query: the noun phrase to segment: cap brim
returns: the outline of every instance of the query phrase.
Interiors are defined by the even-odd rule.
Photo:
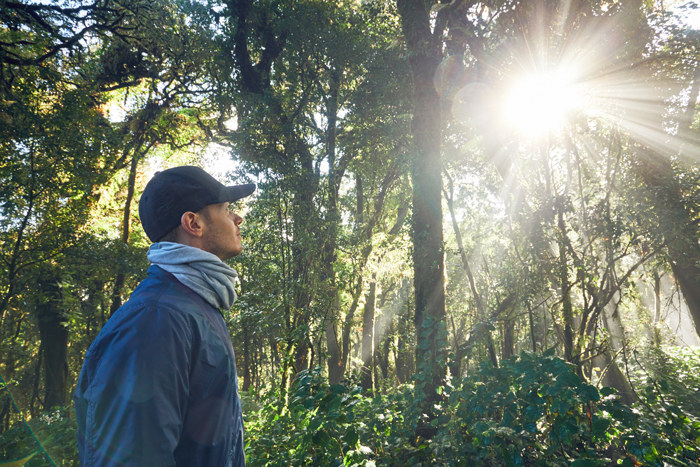
[[[234,202],[250,195],[256,190],[256,183],[251,183],[249,184],[238,185],[232,186],[224,187],[221,191],[219,198],[219,202]]]

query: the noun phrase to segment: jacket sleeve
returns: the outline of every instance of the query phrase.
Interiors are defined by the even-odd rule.
[[[158,467],[175,465],[174,452],[181,434],[189,396],[189,377],[193,336],[188,318],[180,312],[162,306],[132,307],[129,313],[123,313],[87,356],[90,360],[83,368],[77,390],[82,392],[82,409],[85,414],[85,424],[81,436],[83,444],[80,463],[84,466],[137,466]],[[76,409],[80,398],[76,392]]]

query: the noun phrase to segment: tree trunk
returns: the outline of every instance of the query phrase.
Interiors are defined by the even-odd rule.
[[[294,195],[294,205],[293,218],[294,238],[292,255],[293,259],[292,265],[294,317],[293,324],[294,329],[303,329],[307,331],[296,338],[294,360],[294,369],[296,374],[309,368],[309,341],[308,328],[311,316],[312,291],[309,286],[313,272],[313,258],[316,254],[315,249],[316,242],[313,233],[316,217],[313,201],[318,185],[313,169],[313,158],[307,147],[301,147],[300,152],[301,171],[298,182],[298,190]],[[293,329],[287,329],[290,333]]]
[[[41,342],[44,351],[45,391],[43,410],[49,410],[53,407],[66,405],[67,384],[68,376],[68,366],[67,357],[69,332],[67,327],[68,323],[66,318],[60,309],[60,291],[57,278],[53,277],[39,283],[43,302],[37,305],[37,318],[39,326]]]
[[[405,304],[401,307],[401,311],[397,319],[397,343],[395,355],[396,378],[400,384],[408,383],[414,371],[413,357],[413,352],[409,344],[412,341],[410,321],[412,310],[410,282],[404,279],[402,283],[398,300]]]
[[[248,392],[249,388],[250,388],[252,383],[251,378],[251,362],[250,349],[251,345],[250,340],[250,332],[247,320],[242,322],[243,330],[243,338],[244,350],[243,354],[244,364],[243,373],[244,379],[242,388],[242,392]]]
[[[681,186],[673,170],[670,159],[666,156],[645,148],[639,151],[633,169],[654,194],[651,198],[655,205],[653,209],[659,213],[658,225],[667,244],[667,251],[673,273],[685,300],[693,320],[696,333],[700,338],[700,250],[698,225],[694,216],[683,202]],[[700,92],[700,65],[696,65],[693,75],[687,106],[679,123],[678,135],[687,140],[689,145],[694,145],[696,138],[692,125]],[[691,158],[691,164],[695,162]]]
[[[639,400],[628,380],[615,361],[612,360],[612,355],[610,351],[608,351],[603,354],[602,359],[607,369],[602,381],[603,385],[617,389],[621,401],[626,404],[631,405]]]
[[[381,348],[381,352],[377,351],[377,360],[379,364],[381,371],[383,380],[386,381],[389,376],[389,355],[390,345],[392,338],[393,333],[389,332],[385,336],[382,342]]]
[[[350,352],[350,337],[355,313],[358,307],[360,295],[362,292],[362,277],[360,276],[358,280],[352,303],[350,308],[346,315],[343,325],[342,338],[342,354],[341,358],[343,375],[347,367],[348,359]]]
[[[35,366],[34,377],[30,402],[30,413],[32,417],[38,416],[38,409],[35,409],[35,402],[39,400],[39,385],[41,377],[41,372],[43,360],[43,351],[44,345],[42,341],[39,347],[37,359]]]
[[[343,358],[342,357],[335,325],[332,319],[328,318],[326,320],[326,333],[325,331],[327,348],[329,354],[328,361],[329,383],[332,384],[339,384],[342,380],[344,372]],[[339,309],[339,303],[335,310]],[[337,298],[336,303],[337,305],[338,299]]]
[[[477,310],[477,315],[481,321],[487,319],[487,307],[485,301],[479,293],[476,284],[463,243],[461,233],[454,210],[453,185],[453,180],[447,171],[446,176],[448,179],[448,189],[444,190],[455,236],[460,254],[463,268],[467,276],[471,291],[474,298]],[[490,359],[494,367],[498,368],[498,361],[496,353],[494,341],[490,331],[486,330],[486,343]],[[455,376],[461,374],[460,366],[462,354],[461,347],[456,346],[455,350],[456,360]]]
[[[308,360],[309,348],[308,343],[304,341],[298,342],[295,348],[294,361],[294,370],[296,374],[309,368],[309,358]]]
[[[121,241],[127,246],[130,234],[130,223],[131,205],[135,191],[135,183],[138,165],[138,158],[135,153],[132,158],[131,163],[128,181],[127,194],[124,207],[122,223],[122,230]],[[116,277],[112,295],[112,301],[110,309],[110,317],[116,310],[122,306],[123,302],[121,294],[125,281],[125,273],[119,272]]]
[[[322,280],[326,288],[324,298],[328,304],[328,311],[325,318],[326,322],[326,347],[328,351],[328,368],[330,384],[339,384],[345,371],[341,356],[335,324],[340,310],[340,301],[336,281],[334,265],[336,261],[336,248],[340,216],[337,203],[339,184],[338,178],[342,178],[342,172],[337,174],[336,165],[336,145],[338,98],[341,72],[335,69],[331,72],[331,77],[329,89],[329,97],[326,102],[326,116],[328,124],[326,130],[326,151],[329,169],[328,179],[327,226],[326,239],[323,254],[323,273]]]
[[[427,373],[423,387],[429,404],[440,398],[435,390],[444,384],[446,373],[446,342],[438,337],[446,328],[445,315],[444,264],[441,194],[441,129],[440,99],[434,85],[434,76],[441,59],[441,37],[434,37],[431,31],[431,19],[428,3],[418,0],[396,0],[408,51],[412,74],[414,110],[412,124],[415,152],[412,163],[413,211],[413,240],[415,307],[415,326],[418,342],[416,357],[419,370]]]
[[[615,303],[604,307],[601,314],[603,324],[608,331],[611,338],[607,349],[602,356],[607,371],[603,378],[603,385],[617,389],[620,395],[621,401],[627,404],[631,404],[639,400],[633,389],[628,379],[621,370],[614,360],[614,355],[625,346],[624,337],[624,331]]]
[[[0,398],[0,400],[4,399],[5,403],[0,411],[0,435],[9,428],[9,423],[11,418],[12,408],[11,400],[4,387],[0,392],[4,397]],[[13,378],[15,371],[15,359],[11,352],[7,352],[4,359],[5,367],[4,376],[5,384]]]
[[[362,377],[361,387],[366,391],[372,391],[373,387],[373,368],[374,336],[375,305],[376,295],[376,282],[372,281],[369,286],[369,291],[365,298],[365,304],[363,316],[362,362],[363,360]]]
[[[515,329],[514,331],[515,320],[506,318],[503,324],[503,339],[502,360],[506,360],[510,358],[514,353],[514,337]]]
[[[633,165],[635,172],[650,189],[653,208],[657,215],[653,228],[659,228],[667,245],[667,252],[675,279],[679,286],[693,320],[696,332],[700,337],[700,248],[697,225],[693,216],[683,203],[681,188],[672,168],[671,161],[666,157],[648,150],[640,150],[637,159]]]
[[[407,381],[407,373],[405,357],[406,351],[403,337],[400,333],[397,340],[397,345],[395,355],[396,377],[400,384],[405,384]]]
[[[563,216],[563,202],[560,200],[557,204],[558,226],[559,272],[562,306],[562,317],[564,325],[563,337],[564,342],[565,358],[568,362],[577,363],[572,361],[573,353],[573,308],[571,300],[569,273],[566,251],[566,242],[564,237],[566,236],[566,228]]]

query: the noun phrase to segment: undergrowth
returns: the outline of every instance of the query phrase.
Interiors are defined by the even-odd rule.
[[[366,398],[357,386],[327,385],[320,369],[309,370],[298,378],[289,407],[282,407],[277,399],[270,400],[247,418],[248,458],[252,466],[493,466],[570,466],[581,467],[612,465],[633,466],[700,466],[700,421],[693,415],[682,410],[672,395],[672,384],[665,380],[652,380],[638,389],[643,401],[630,407],[618,401],[613,388],[598,389],[581,381],[570,364],[551,354],[534,354],[523,352],[519,357],[506,361],[497,370],[485,363],[477,373],[442,389],[443,400],[433,408],[438,415],[429,421],[420,409],[420,397],[407,385],[390,394]],[[416,438],[415,429],[421,422],[433,425],[437,433],[430,439]]]
[[[278,395],[269,394],[256,404],[246,404],[246,452],[249,466],[367,466],[613,466],[700,466],[700,422],[697,416],[697,387],[687,387],[698,379],[697,360],[686,359],[681,366],[667,355],[658,355],[653,367],[637,374],[636,388],[641,400],[631,407],[619,402],[612,388],[598,389],[579,380],[571,365],[550,353],[538,354],[522,352],[519,357],[504,361],[498,370],[485,363],[474,374],[441,388],[441,401],[433,406],[431,418],[424,414],[424,399],[413,387],[406,385],[370,399],[356,384],[329,385],[320,368],[303,372],[297,377],[286,405]],[[59,465],[77,467],[76,426],[70,407],[29,421],[37,437]],[[31,467],[50,465],[26,426],[19,423],[0,436],[0,464],[34,455],[25,465]],[[417,427],[429,425],[433,428],[430,440],[417,436]],[[661,371],[663,363],[676,370]]]

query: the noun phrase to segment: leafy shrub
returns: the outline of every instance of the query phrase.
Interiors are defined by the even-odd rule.
[[[362,423],[355,416],[356,404],[368,401],[360,395],[361,388],[338,385],[327,385],[319,367],[313,370],[302,372],[296,380],[288,409],[284,407],[278,397],[274,397],[258,412],[250,419],[245,420],[248,440],[246,451],[251,466],[298,466],[305,465],[334,466],[347,465],[351,459],[359,465],[364,465],[362,451],[359,442]]]
[[[77,425],[72,406],[56,408],[54,412],[47,412],[29,421],[29,425],[34,434],[44,448],[58,466],[73,467],[79,467],[77,443]],[[33,457],[23,465],[27,467],[39,467],[52,465],[30,431],[25,424],[21,421],[0,436],[0,464],[4,461],[25,458],[34,453]]]
[[[617,400],[614,389],[604,388],[600,391],[579,379],[572,366],[551,353],[535,354],[524,352],[519,357],[504,361],[498,370],[485,363],[477,373],[442,389],[443,400],[432,408],[432,416],[423,414],[421,396],[407,385],[388,395],[366,398],[356,386],[326,385],[319,368],[304,373],[297,379],[289,408],[284,410],[277,402],[270,402],[247,420],[249,463],[254,466],[282,465],[381,466],[435,465],[448,466],[566,466],[583,467],[621,464],[627,466],[699,465],[700,422],[663,396],[664,386],[654,383],[643,387],[643,402],[630,408]],[[416,435],[419,426],[431,426],[434,430],[429,440]]]
[[[549,353],[537,354],[522,352],[519,357],[504,361],[498,370],[484,363],[477,372],[442,389],[442,400],[432,407],[431,416],[425,415],[424,400],[413,387],[403,386],[386,395],[366,398],[356,384],[329,385],[319,368],[301,373],[294,383],[287,406],[280,394],[270,394],[258,404],[246,403],[253,411],[246,414],[247,454],[250,466],[439,466],[564,466],[583,467],[608,465],[637,466],[700,466],[700,420],[685,409],[696,401],[678,400],[676,383],[652,379],[637,388],[642,401],[630,407],[618,401],[612,388],[598,389],[581,381],[571,365]],[[30,420],[30,426],[57,464],[63,466],[77,466],[76,425],[71,407]],[[37,452],[25,465],[31,467],[50,465],[24,424],[18,424],[0,436],[0,461],[19,459]],[[426,427],[432,427],[430,439],[416,434]]]

